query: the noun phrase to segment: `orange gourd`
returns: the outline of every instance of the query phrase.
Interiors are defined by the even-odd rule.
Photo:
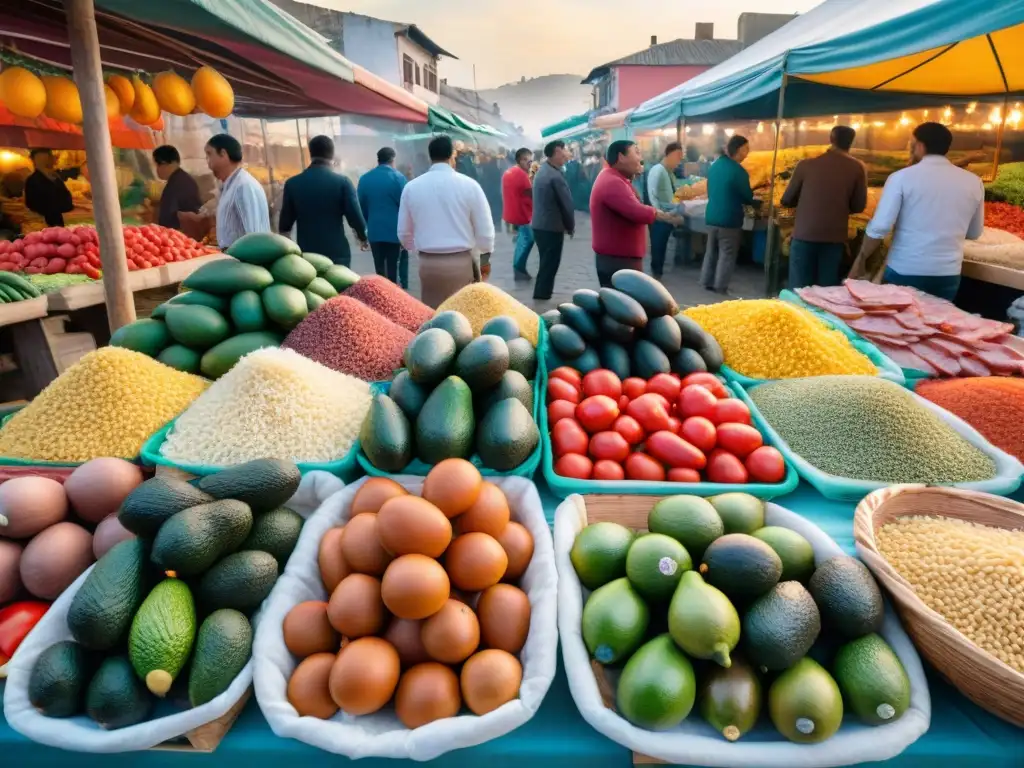
[[[127,77],[115,74],[108,78],[106,84],[111,88],[118,98],[119,104],[119,113],[126,116],[130,113],[135,101],[135,91],[132,82]]]
[[[196,100],[191,87],[187,81],[173,71],[166,71],[156,75],[153,82],[153,90],[161,110],[174,115],[184,116],[192,113],[195,108]]]
[[[141,125],[151,125],[160,119],[160,106],[152,89],[136,75],[132,82],[135,96],[133,106],[130,112],[130,116],[133,120]]]
[[[46,89],[41,79],[33,73],[23,67],[5,67],[0,74],[0,100],[10,112],[17,116],[32,119],[38,117],[43,111],[46,105]]]
[[[57,76],[42,76],[42,80],[46,93],[46,106],[44,110],[45,115],[55,120],[73,124],[80,124],[82,120],[82,108],[78,90],[76,85],[70,78]]]
[[[196,71],[191,82],[192,90],[200,110],[210,116],[218,119],[227,117],[232,113],[234,105],[234,95],[231,85],[221,74],[211,67],[203,66]]]

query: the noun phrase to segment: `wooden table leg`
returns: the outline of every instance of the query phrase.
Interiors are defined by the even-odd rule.
[[[16,359],[24,378],[25,394],[28,399],[32,399],[58,376],[58,369],[43,326],[42,319],[35,319],[7,327],[10,331]]]
[[[111,336],[106,308],[103,304],[87,307],[70,312],[69,317],[72,324],[83,331],[89,333],[94,337],[97,348],[108,345]]]

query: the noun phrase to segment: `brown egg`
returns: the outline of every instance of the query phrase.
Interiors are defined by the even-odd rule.
[[[408,491],[398,483],[390,478],[380,477],[371,477],[361,486],[354,496],[351,503],[350,518],[363,513],[377,513],[386,501],[397,496],[407,495]]]
[[[385,605],[396,617],[413,620],[424,619],[439,611],[449,598],[450,590],[449,578],[443,567],[434,559],[418,554],[400,556],[390,564],[383,577],[381,593]]]
[[[457,519],[457,528],[459,533],[480,532],[485,533],[495,538],[499,537],[509,522],[510,518],[510,512],[507,500],[502,490],[493,483],[484,481],[481,487],[480,493],[475,503]]]
[[[518,654],[525,644],[530,626],[531,608],[528,596],[519,588],[506,584],[498,584],[489,588],[482,593],[477,605],[477,614],[480,624],[481,638],[486,647],[503,650],[513,654]]]
[[[340,637],[329,621],[328,614],[328,603],[321,601],[307,601],[298,604],[289,611],[283,622],[283,633],[285,645],[290,652],[301,659],[319,653],[335,653],[339,645]]]
[[[401,677],[395,697],[395,707],[398,718],[408,728],[413,729],[436,720],[456,716],[461,708],[461,701],[458,676],[448,667],[437,663],[429,662],[414,666]]]
[[[345,533],[341,541],[341,550],[346,562],[352,571],[381,577],[392,558],[382,547],[378,533],[378,519],[376,514],[363,513],[350,519],[345,528]]]
[[[26,545],[20,559],[19,570],[22,584],[32,595],[43,600],[54,600],[91,565],[94,559],[92,548],[92,535],[81,526],[70,522],[61,522],[47,528],[33,537]]]
[[[470,592],[481,591],[499,582],[504,574],[508,564],[508,557],[496,539],[483,533],[475,532],[460,536],[453,540],[445,555],[445,566],[453,584],[459,589]]]
[[[88,523],[98,523],[108,516],[117,512],[123,501],[144,479],[142,469],[137,465],[119,458],[102,457],[93,459],[77,467],[66,479],[63,487],[69,501],[79,518]]]
[[[421,634],[422,621],[395,618],[391,622],[383,637],[395,647],[399,655],[402,667],[407,668],[429,661],[430,657],[423,645]]]
[[[478,498],[483,482],[482,477],[478,469],[465,459],[453,458],[442,461],[433,467],[425,479],[422,491],[423,498],[434,504],[449,518],[454,518],[471,508]]]
[[[434,558],[440,557],[448,546],[452,538],[452,525],[448,518],[432,503],[416,496],[405,496],[391,499],[384,503],[378,514],[378,530],[381,543],[386,551],[394,555],[421,554]]]
[[[318,562],[321,578],[329,596],[337,586],[351,571],[343,556],[341,544],[345,527],[336,527],[328,530],[321,539],[318,555]]]
[[[287,699],[300,716],[309,716],[328,720],[337,712],[338,708],[331,695],[329,687],[330,674],[336,659],[335,653],[317,653],[301,661],[294,671],[287,687]]]
[[[526,571],[532,559],[534,548],[533,538],[528,529],[518,522],[510,521],[498,539],[508,558],[508,565],[503,580],[508,581],[518,581]]]
[[[328,604],[327,615],[331,626],[341,634],[351,638],[357,638],[378,633],[384,627],[385,611],[381,596],[381,581],[365,574],[350,574],[335,589]]]
[[[463,698],[468,708],[477,715],[483,715],[495,710],[504,704],[518,697],[522,678],[522,668],[520,662],[512,655],[505,651],[494,649],[488,649],[477,653],[468,659],[463,666],[460,679],[460,686]]]
[[[439,611],[423,622],[421,637],[423,645],[430,657],[439,662],[454,664],[464,661],[478,648],[480,640],[480,625],[476,615],[468,605],[460,601],[449,599]]]
[[[329,684],[330,695],[339,708],[351,715],[366,715],[378,711],[389,702],[395,691],[400,675],[400,663],[398,653],[392,645],[383,639],[374,637],[364,637],[348,643],[339,653],[330,673]]]

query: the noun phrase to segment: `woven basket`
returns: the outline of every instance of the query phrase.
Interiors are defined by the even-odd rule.
[[[923,656],[966,697],[987,711],[1019,727],[1024,727],[1024,676],[970,641],[916,595],[911,586],[883,557],[877,549],[875,534],[882,526],[901,517],[924,516],[939,516],[958,519],[1010,530],[1024,529],[1024,505],[998,496],[972,491],[916,485],[902,485],[878,490],[865,497],[855,509],[854,534],[858,554],[888,591],[908,633]]]

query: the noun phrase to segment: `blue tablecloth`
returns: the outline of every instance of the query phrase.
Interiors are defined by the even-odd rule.
[[[278,739],[269,729],[253,699],[212,756],[168,751],[107,755],[72,754],[36,745],[10,729],[0,716],[0,765],[39,768],[159,768],[216,765],[220,768],[296,768],[303,763],[319,766],[344,764],[351,762],[291,740]],[[632,764],[630,752],[595,732],[579,715],[570,695],[564,673],[560,670],[537,716],[519,730],[474,749],[455,751],[425,765],[434,768],[461,768],[481,766],[491,768],[625,768]],[[1024,765],[1024,733],[970,703],[932,673],[930,677],[933,712],[930,731],[898,758],[885,763],[886,768],[932,768],[943,765],[971,768],[1019,768]],[[827,500],[803,482],[796,492],[775,501],[813,520],[845,549],[853,553],[852,504]],[[397,761],[367,759],[354,764],[361,768],[396,767]],[[550,519],[558,501],[542,484],[541,495]],[[1014,496],[1024,501],[1024,490]]]

